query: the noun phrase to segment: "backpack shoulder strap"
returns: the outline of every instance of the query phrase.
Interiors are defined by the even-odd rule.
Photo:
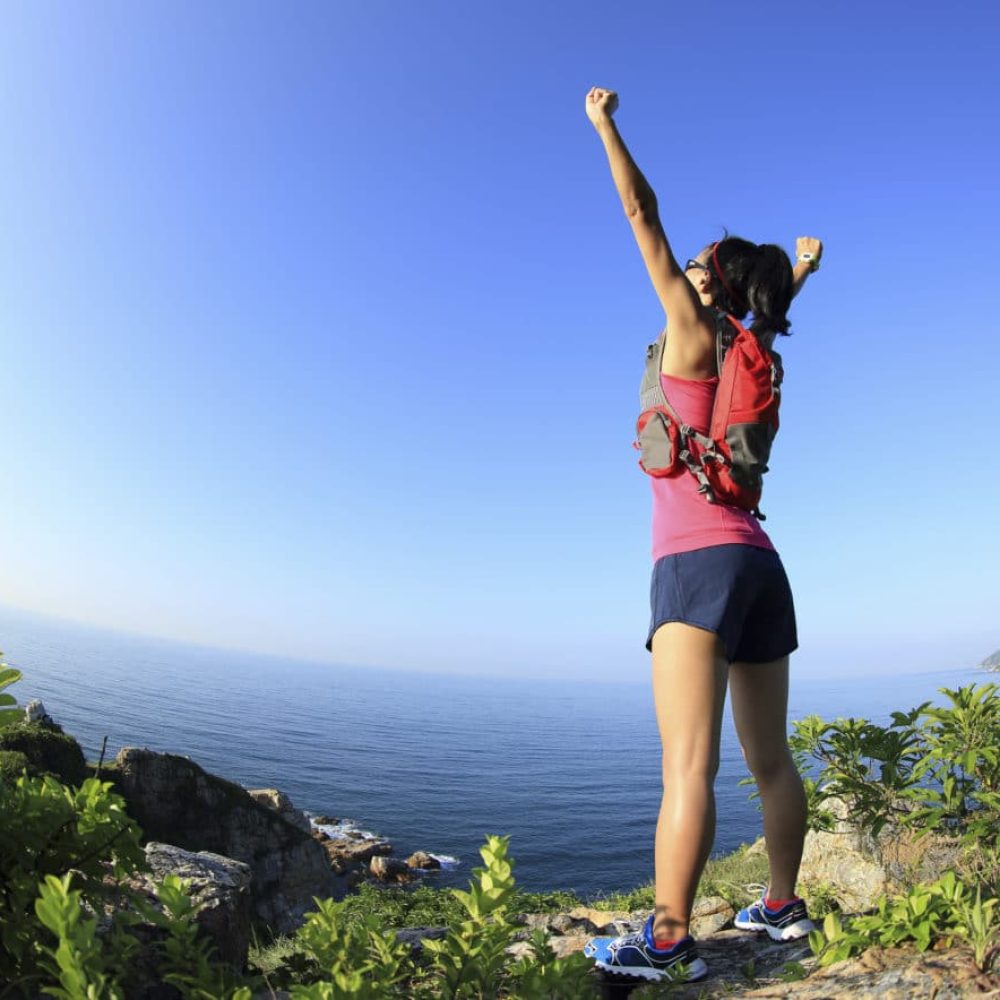
[[[716,310],[716,343],[717,373],[721,379],[724,361],[733,342],[740,330],[744,329],[740,323],[722,310]]]
[[[642,411],[658,406],[665,406],[667,402],[661,386],[660,375],[662,364],[662,359],[666,336],[665,330],[657,339],[647,347],[645,368],[640,388],[640,407]]]

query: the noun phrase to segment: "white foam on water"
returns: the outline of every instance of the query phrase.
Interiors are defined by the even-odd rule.
[[[436,854],[429,852],[430,856],[439,862],[443,870],[453,870],[459,867],[460,863],[459,859],[448,855],[440,854]]]
[[[313,828],[320,831],[333,840],[346,840],[379,841],[384,839],[373,832],[360,828],[355,821],[350,819],[341,819],[335,824],[322,824],[315,821],[312,816],[308,817]]]

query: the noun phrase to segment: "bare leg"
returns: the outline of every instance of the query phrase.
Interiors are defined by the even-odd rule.
[[[663,794],[655,839],[655,907],[653,931],[658,939],[677,939],[686,935],[697,884],[714,841],[715,823],[714,779],[718,769],[721,722],[726,690],[727,665],[717,635],[679,622],[662,625],[653,636],[653,692],[663,751]]]
[[[785,899],[794,897],[806,826],[806,801],[801,779],[795,766],[786,739],[788,681],[788,657],[766,664],[732,663],[729,674],[734,722],[750,769],[757,783],[762,798],[765,838],[770,868],[769,894],[774,898]]]

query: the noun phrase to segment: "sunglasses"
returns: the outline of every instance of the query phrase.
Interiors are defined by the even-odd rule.
[[[694,259],[689,259],[684,268],[685,272],[692,269],[698,269],[707,271],[711,270],[709,266],[701,262]]]

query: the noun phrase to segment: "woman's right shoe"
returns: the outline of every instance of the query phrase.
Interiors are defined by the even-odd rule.
[[[775,941],[790,941],[805,937],[814,929],[814,924],[809,918],[804,902],[799,898],[776,910],[769,909],[765,904],[766,892],[758,901],[743,909],[738,913],[734,921],[734,926],[741,930],[764,931]]]
[[[707,973],[707,965],[698,955],[693,938],[689,935],[679,941],[671,949],[656,949],[652,937],[652,917],[650,917],[641,931],[614,938],[594,938],[585,946],[584,953],[594,959],[597,968],[614,975],[625,975],[655,981],[680,982],[701,980]]]

